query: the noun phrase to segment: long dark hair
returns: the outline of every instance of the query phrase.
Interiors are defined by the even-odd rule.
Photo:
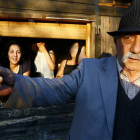
[[[31,51],[30,56],[31,69],[31,73],[34,73],[36,68],[35,69],[35,65],[34,62],[39,50],[37,46],[37,43],[33,43],[35,44],[30,45],[30,53]],[[45,47],[49,54],[49,48],[48,44],[46,44],[46,42],[42,41],[43,42],[41,43],[45,43],[45,46]],[[40,42],[42,42],[40,41],[38,41]]]
[[[78,43],[78,51],[76,56],[75,63],[78,64],[78,60],[82,47],[84,46],[81,41],[76,41],[72,44]],[[72,58],[71,53],[69,51],[69,55],[67,59],[67,60],[71,60]],[[72,49],[72,46],[71,47]]]
[[[36,57],[39,50],[38,51],[37,43],[35,43],[31,45],[30,46],[32,59],[36,60],[35,59],[35,57]],[[49,46],[44,42],[42,43],[45,43],[45,47],[49,54]]]
[[[17,45],[19,48],[21,53],[21,57],[19,63],[20,64],[22,64],[24,61],[23,52],[22,48],[20,44],[14,40],[11,40],[11,41],[7,43],[4,50],[1,55],[1,60],[0,65],[7,68],[10,68],[10,62],[8,56],[8,52],[11,45]]]

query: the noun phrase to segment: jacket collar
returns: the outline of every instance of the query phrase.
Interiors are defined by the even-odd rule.
[[[116,54],[115,56],[108,58],[107,59],[102,66],[103,69],[99,74],[100,83],[102,95],[104,104],[106,117],[109,131],[111,139],[113,135],[114,120],[115,116],[116,104],[117,97],[118,81],[118,76],[117,63],[117,59]]]

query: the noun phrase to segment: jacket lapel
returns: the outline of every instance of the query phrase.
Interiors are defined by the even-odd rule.
[[[102,67],[103,67],[103,71],[99,74],[100,82],[102,94],[105,110],[106,116],[108,127],[110,134],[110,135],[112,139],[113,132],[114,122],[116,106],[117,95],[118,83],[118,76],[117,65],[117,61],[116,54],[115,56],[108,58],[106,62],[104,63]]]

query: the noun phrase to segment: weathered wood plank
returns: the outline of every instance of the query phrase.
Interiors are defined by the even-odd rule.
[[[0,18],[3,19],[11,19],[28,20],[33,19],[37,21],[37,20],[48,21],[59,21],[64,20],[70,22],[74,21],[75,22],[87,22],[95,20],[95,19],[94,15],[79,14],[71,13],[65,13],[49,12],[40,11],[24,10],[20,10],[6,9],[0,8]]]
[[[71,122],[61,122],[59,123],[49,124],[45,125],[47,124],[43,125],[34,125],[29,127],[25,127],[11,128],[6,127],[8,128],[6,129],[0,129],[0,134],[1,138],[7,137],[8,135],[8,137],[23,136],[25,138],[26,136],[35,134],[38,135],[43,132],[47,132],[51,131],[50,132],[62,130],[69,130],[70,128]]]
[[[89,15],[94,15],[95,13],[95,5],[86,4],[76,3],[72,3],[57,1],[53,1],[45,0],[39,1],[29,0],[31,1],[25,0],[21,1],[17,0],[11,0],[13,1],[5,0],[6,1],[0,0],[0,16],[1,18],[4,17],[6,18],[7,16],[12,17],[21,17],[23,16],[25,18],[36,18],[41,17],[45,19],[48,17],[49,17],[49,13],[54,13],[54,16],[60,18],[58,17],[62,17],[61,14],[75,14],[80,15],[78,14]],[[114,8],[113,6],[99,6],[99,14],[102,15],[118,16],[122,15],[126,8],[122,8],[118,7]],[[11,10],[11,14],[9,13]],[[26,12],[26,14],[23,13]],[[19,15],[22,14],[24,15]],[[33,13],[34,12],[36,13]]]
[[[110,26],[109,31],[113,31],[118,30],[119,22],[120,22],[120,18],[111,17],[109,20],[110,20],[109,23],[110,21],[110,25],[109,28]],[[115,55],[116,53],[116,47],[114,43],[114,38],[113,38],[109,36],[109,42],[110,42],[108,46],[109,47],[108,50],[112,55]]]
[[[101,17],[101,56],[104,57],[106,52],[106,48],[109,46],[107,46],[109,42],[108,41],[108,36],[106,32],[107,31],[109,30],[109,17]]]
[[[57,106],[47,107],[43,108],[45,107],[33,108],[17,109],[0,109],[0,119],[11,119],[25,117],[35,116],[38,115],[36,116],[47,115],[51,114],[66,113],[73,112],[74,108],[74,103],[72,103],[62,106]]]
[[[41,139],[42,140],[66,140],[67,135],[68,135],[72,120],[74,111],[74,103],[70,103],[64,106],[55,106],[43,108],[42,107],[38,108],[15,109],[0,109],[0,115],[1,119],[0,124],[0,139],[20,140],[24,139],[29,140]]]
[[[122,16],[126,9],[127,8],[116,7],[112,7],[114,6],[110,7],[112,6],[99,6],[99,15],[102,16]]]
[[[60,113],[56,115],[57,114],[45,115],[36,116],[26,117],[19,118],[11,119],[13,118],[9,119],[1,119],[0,126],[0,130],[1,128],[3,129],[9,127],[7,128],[26,127],[34,125],[38,126],[36,125],[42,125],[50,123],[71,122],[73,117],[73,112],[69,113]]]
[[[4,4],[5,1],[8,5],[6,6],[12,5],[10,6],[15,6],[13,5],[21,7],[29,4],[33,2],[35,3],[33,3],[34,5],[39,4],[45,4],[49,2],[55,2],[55,3],[59,2],[63,3],[61,2],[72,3],[77,3],[82,4],[95,5],[95,0],[39,0],[41,1],[33,0],[28,1],[26,0],[21,0],[23,1],[19,0],[11,0],[13,1],[5,0],[0,0],[0,2],[1,6],[5,7],[6,4]],[[115,2],[119,2],[120,4],[123,3],[129,3],[133,1],[131,0],[126,0],[128,1],[124,0],[115,0]],[[99,3],[113,3],[114,0],[99,0]],[[24,1],[24,5],[23,3]]]
[[[5,0],[0,0],[0,8],[10,9],[14,9],[15,11],[19,9],[26,10],[42,11],[53,12],[57,12],[74,13],[79,13],[88,14],[92,14],[94,10],[94,5],[89,5],[77,3],[72,3],[56,1],[44,0],[37,1],[33,0],[11,0],[13,1]]]
[[[84,22],[94,21],[95,19],[95,10],[93,10],[91,15],[89,14],[70,13],[64,13],[58,12],[60,13],[54,12],[37,11],[27,10],[22,10],[18,9],[16,10],[10,9],[6,9],[0,8],[0,18],[3,19],[23,19],[27,20],[31,19],[35,20],[50,21],[52,20],[57,21],[63,20],[68,21],[75,21]],[[123,8],[115,7],[117,8],[105,6],[100,6],[99,9],[99,15],[102,16],[102,15],[107,16],[122,16],[126,9],[127,8]]]
[[[64,139],[65,140],[67,136],[68,135],[72,120],[74,111],[74,103],[70,103],[64,106],[55,106],[43,108],[42,107],[38,108],[15,109],[0,109],[1,122],[0,123],[0,138],[3,139],[17,140],[20,139],[32,140],[36,139],[47,140],[60,140]],[[10,112],[10,116],[9,118],[9,114]]]
[[[44,131],[38,131],[40,132],[33,131],[35,132],[31,134],[27,134],[21,133],[20,135],[10,136],[6,135],[8,136],[3,137],[4,139],[5,140],[26,140],[24,139],[29,140],[66,140],[66,138],[69,132],[69,130],[62,130],[52,131],[48,131],[42,130]]]

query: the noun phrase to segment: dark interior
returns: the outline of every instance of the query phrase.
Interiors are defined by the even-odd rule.
[[[61,61],[67,58],[68,57],[70,48],[73,43],[77,41],[77,40],[60,39],[53,39],[37,38],[31,38],[15,37],[1,37],[0,40],[0,53],[2,53],[6,45],[9,41],[14,40],[18,42],[22,47],[23,49],[23,53],[25,60],[29,61],[30,48],[29,50],[30,45],[31,45],[38,42],[45,41],[46,43],[49,47],[49,49],[54,51],[56,59],[56,64],[55,72],[55,77],[58,70],[58,64],[62,62]],[[85,40],[81,40],[81,41],[85,46]]]

